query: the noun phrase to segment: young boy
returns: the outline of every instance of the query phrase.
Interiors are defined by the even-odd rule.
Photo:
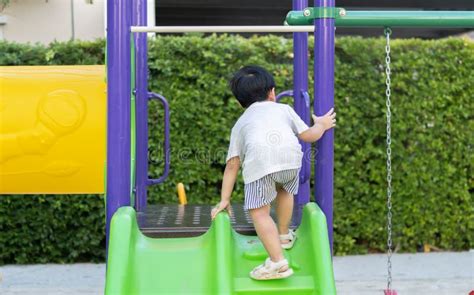
[[[297,193],[299,184],[299,171],[303,154],[299,143],[298,138],[306,142],[313,142],[319,139],[325,131],[335,126],[335,114],[332,109],[322,117],[313,116],[314,124],[310,129],[288,105],[276,103],[274,78],[264,69],[257,66],[245,66],[234,75],[230,82],[231,90],[241,105],[246,109],[232,129],[221,193],[221,201],[212,211],[212,219],[222,210],[230,210],[230,197],[242,162],[245,197],[244,209],[249,210],[257,234],[269,255],[265,263],[254,268],[250,273],[250,277],[257,280],[267,280],[285,278],[291,276],[293,272],[283,254],[282,249],[290,249],[294,244],[296,237],[295,233],[289,229],[293,208],[293,195]],[[276,212],[278,219],[278,229],[270,215],[270,203],[276,198]]]

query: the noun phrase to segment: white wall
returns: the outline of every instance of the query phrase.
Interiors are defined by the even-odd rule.
[[[1,14],[6,23],[2,25],[0,21],[0,38],[10,41],[14,41],[22,43],[31,42],[49,43],[55,40],[62,41],[70,40],[72,36],[71,11],[71,0],[11,0],[10,4]],[[94,0],[92,4],[87,4],[85,0],[74,0],[74,17],[75,39],[87,40],[91,40],[104,37],[104,0]]]

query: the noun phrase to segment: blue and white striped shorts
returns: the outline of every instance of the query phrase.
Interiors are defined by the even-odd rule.
[[[257,180],[247,184],[244,187],[245,196],[244,209],[246,210],[259,208],[269,204],[277,197],[277,188],[282,188],[289,193],[294,195],[298,192],[299,184],[299,169],[291,169],[275,172],[267,175]]]

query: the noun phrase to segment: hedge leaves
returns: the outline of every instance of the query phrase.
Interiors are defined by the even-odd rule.
[[[473,168],[474,90],[472,80],[474,76],[474,44],[468,40],[452,39],[429,41],[411,39],[392,41],[392,108],[394,215],[394,243],[399,251],[416,251],[423,243],[450,250],[468,249],[474,247]],[[176,203],[175,185],[178,181],[185,184],[189,201],[193,203],[214,203],[218,200],[226,150],[231,127],[242,111],[228,89],[227,81],[232,72],[246,64],[260,64],[274,73],[279,92],[292,88],[292,40],[271,36],[246,38],[235,36],[208,36],[194,34],[182,37],[159,37],[149,42],[150,89],[167,97],[171,108],[172,169],[166,184],[150,188],[150,202]],[[334,221],[336,255],[385,251],[385,226],[385,152],[384,39],[338,38],[336,46],[336,107],[338,114],[335,151],[335,178]],[[0,263],[99,261],[104,260],[104,202],[101,196],[49,196],[0,196]],[[48,46],[14,44],[0,41],[0,65],[96,64],[104,61],[104,41],[95,42],[79,42],[53,43]],[[150,175],[156,177],[162,173],[162,111],[159,103],[151,102],[149,115],[150,141]],[[233,195],[234,202],[242,201],[243,186],[240,178]]]

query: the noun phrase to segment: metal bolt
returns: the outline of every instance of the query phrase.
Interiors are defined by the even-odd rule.
[[[342,7],[339,11],[339,16],[343,17],[346,16],[346,10],[343,8]]]
[[[306,9],[303,11],[303,15],[307,17],[308,17],[312,14],[311,13],[310,9]]]

